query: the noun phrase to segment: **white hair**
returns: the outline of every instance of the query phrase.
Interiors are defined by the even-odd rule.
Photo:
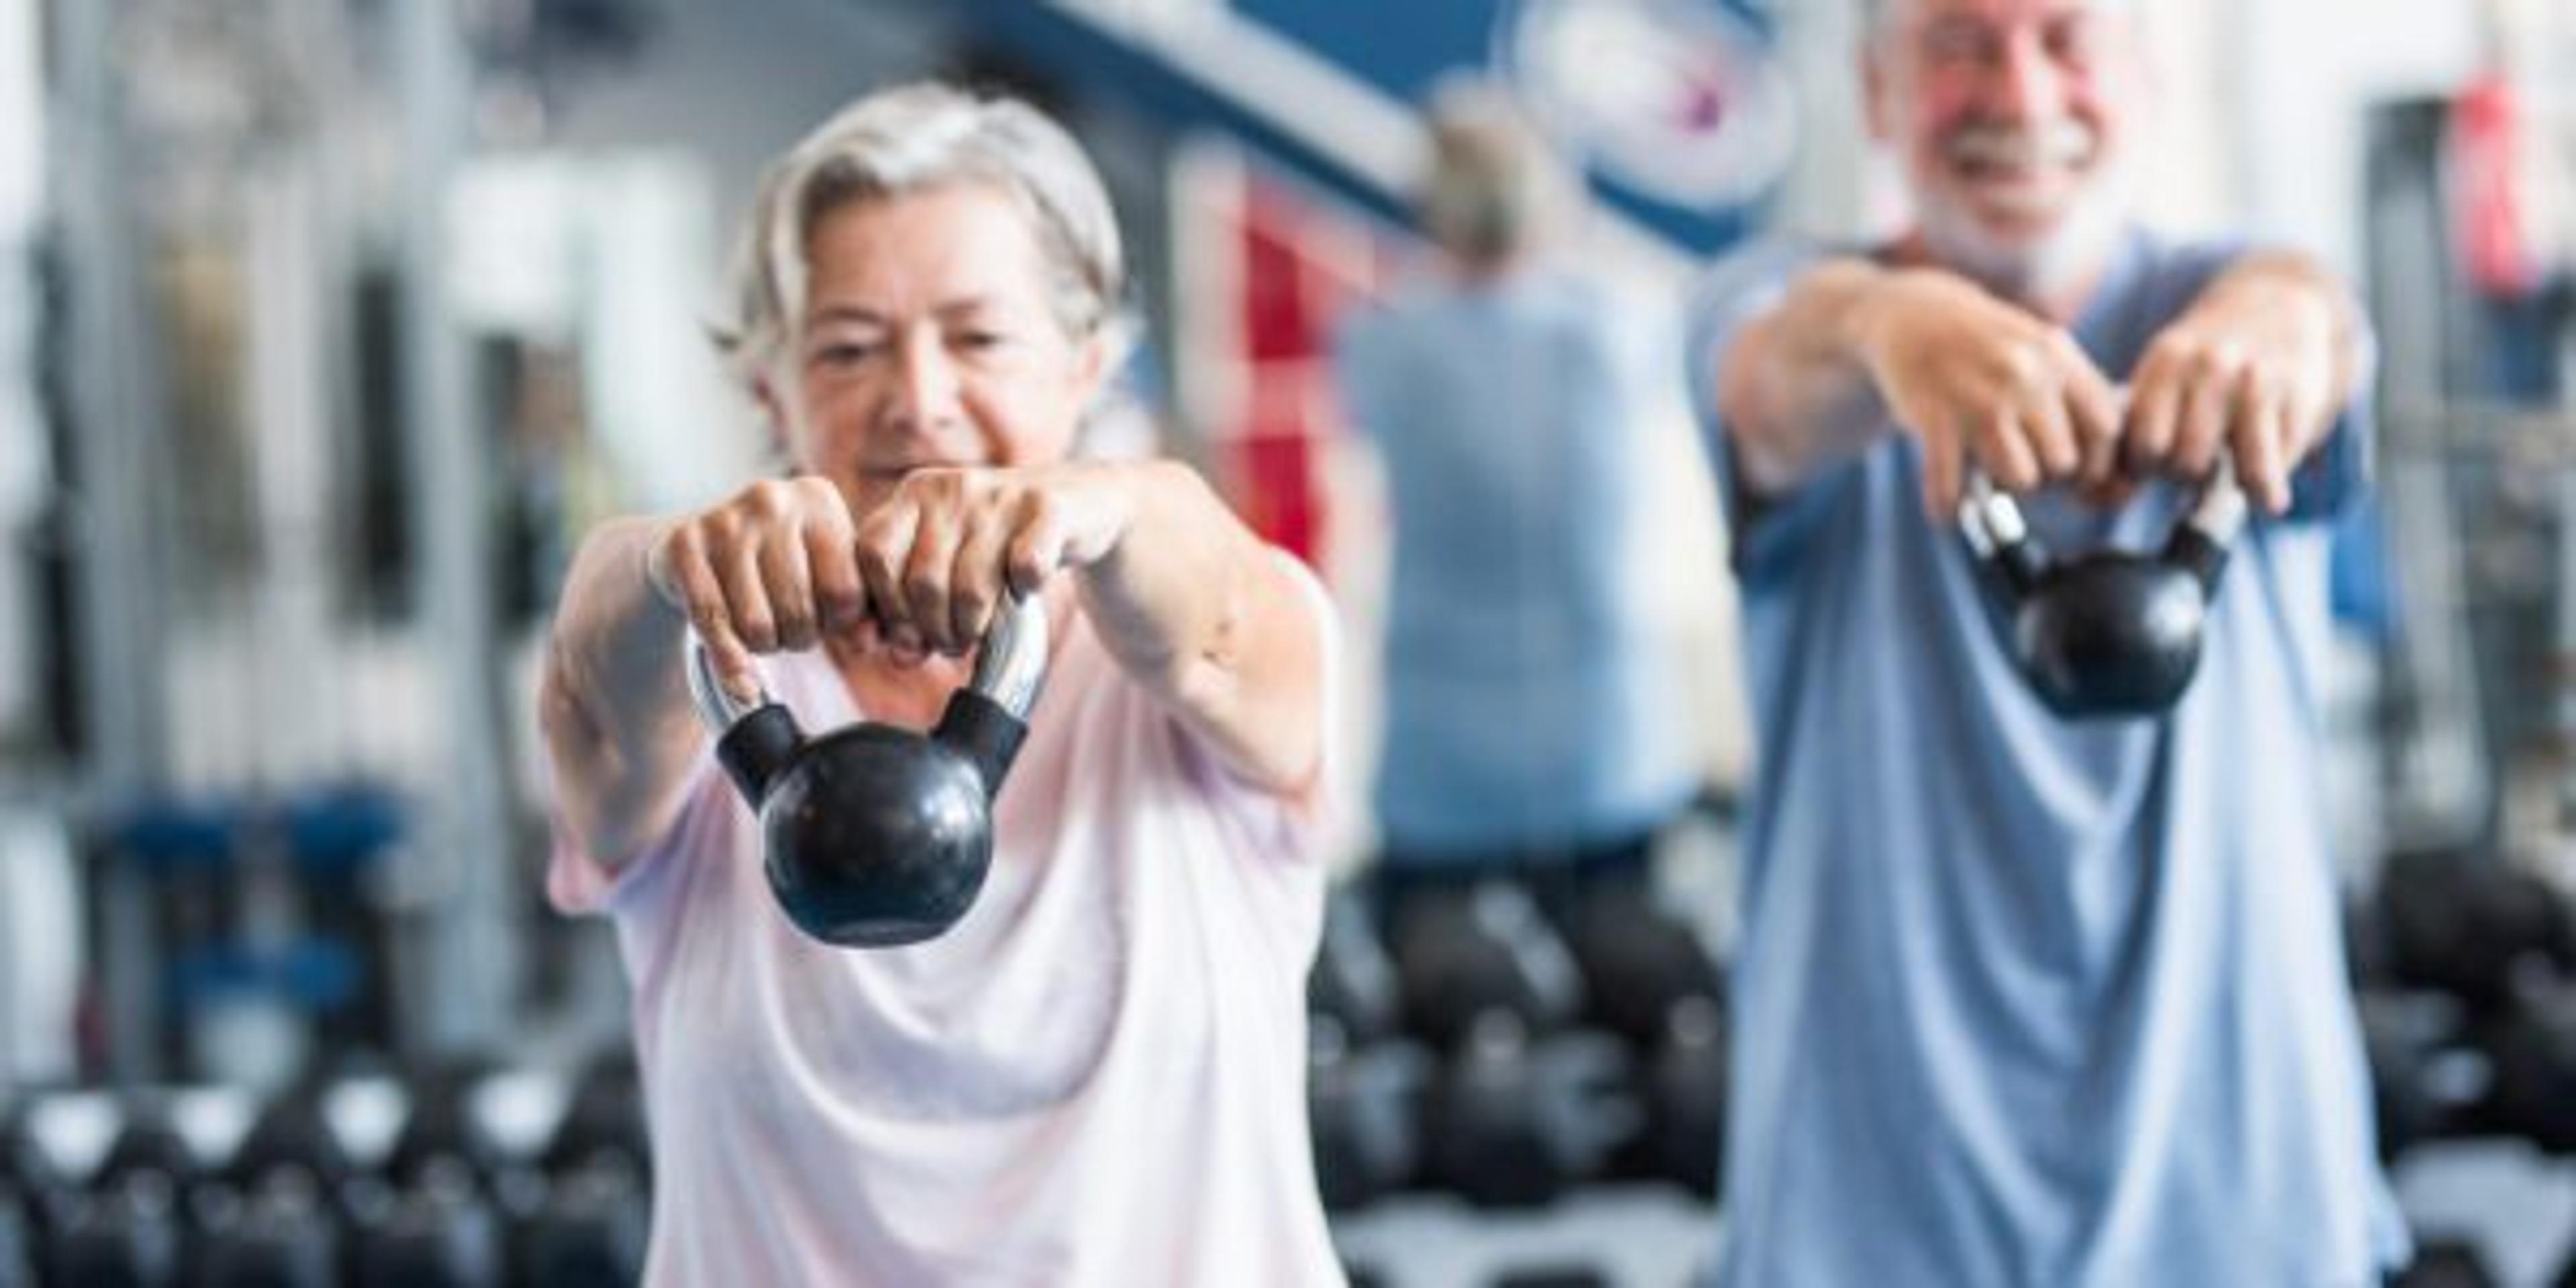
[[[1431,96],[1426,114],[1428,152],[1414,200],[1426,234],[1453,253],[1471,261],[1498,261],[1528,249],[1556,234],[1579,206],[1579,178],[1507,93],[1491,83],[1469,77],[1445,80]]]
[[[1860,19],[1859,30],[1864,40],[1874,41],[1884,35],[1889,24],[1908,0],[1857,0]],[[2138,8],[2132,0],[2090,0],[2092,7],[2108,12],[2123,13]]]
[[[844,107],[771,164],[764,174],[735,256],[729,295],[731,313],[712,329],[738,380],[755,386],[787,351],[806,305],[808,236],[825,215],[845,205],[958,184],[988,184],[1016,200],[1028,218],[1050,274],[1048,294],[1054,315],[1070,337],[1107,339],[1113,368],[1127,333],[1122,307],[1126,267],[1115,215],[1102,179],[1078,143],[1061,126],[1022,100],[924,81],[875,92]]]

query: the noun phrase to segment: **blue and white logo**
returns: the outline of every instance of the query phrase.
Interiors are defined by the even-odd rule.
[[[1553,140],[1606,177],[1645,196],[1683,206],[1736,205],[1758,196],[1785,172],[1796,134],[1792,92],[1762,35],[1719,0],[1511,0],[1500,13],[1494,35],[1494,61],[1500,75]]]

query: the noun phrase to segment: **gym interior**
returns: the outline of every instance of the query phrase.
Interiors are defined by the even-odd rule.
[[[927,77],[1008,90],[1062,122],[1101,171],[1124,235],[1136,344],[1099,395],[1113,452],[1175,457],[1326,590],[1338,639],[1310,849],[1330,878],[1305,1005],[1304,1099],[1315,1184],[1341,1274],[1385,1286],[1699,1283],[1751,1177],[1725,1174],[1729,1073],[1747,1067],[1731,1012],[1771,698],[1747,677],[1747,596],[1683,338],[1696,282],[1725,255],[1775,237],[1860,247],[1903,226],[1906,184],[1866,106],[1856,54],[1881,4],[1825,0],[0,0],[0,1132],[0,1284],[624,1284],[643,1280],[656,1222],[655,1104],[615,918],[566,915],[547,887],[563,819],[539,714],[558,602],[583,537],[611,516],[696,512],[780,469],[777,436],[709,341],[732,246],[768,162],[854,96]],[[2157,83],[2130,147],[2134,214],[2176,236],[2291,247],[2347,285],[2367,329],[2368,494],[2335,520],[2323,664],[2308,678],[2347,989],[2309,1001],[2352,1011],[2371,1077],[2367,1127],[2414,1248],[2405,1284],[2576,1284],[2576,263],[2576,7],[2544,0],[2160,0],[2126,5]],[[1539,914],[1546,878],[1504,869],[1401,937],[1372,913],[1381,761],[1401,722],[1382,648],[1398,604],[1396,488],[1332,371],[1344,319],[1401,293],[1437,254],[1414,199],[1431,92],[1466,77],[1501,88],[1580,177],[1573,255],[1671,339],[1614,483],[1653,555],[1628,569],[1660,709],[1681,731],[1690,790],[1647,841],[1638,915],[1604,926]],[[1573,781],[1563,750],[1532,739],[1531,762]]]

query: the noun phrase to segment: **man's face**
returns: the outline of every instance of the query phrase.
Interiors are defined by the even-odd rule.
[[[2087,0],[1888,0],[1891,8],[1866,53],[1865,78],[1872,133],[1897,152],[1913,195],[1923,238],[1934,255],[1994,285],[2032,295],[2065,289],[2067,276],[2090,272],[2116,235],[2127,197],[2120,180],[2146,84],[2135,35],[2123,7]]]

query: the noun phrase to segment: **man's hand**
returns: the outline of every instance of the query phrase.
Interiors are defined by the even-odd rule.
[[[2239,482],[2256,502],[2275,515],[2289,508],[2291,471],[2320,442],[2348,395],[2354,368],[2350,306],[2341,289],[2306,261],[2290,256],[2249,256],[2212,283],[2191,307],[2153,339],[2134,372],[2123,438],[2125,463],[2136,474],[2163,473],[2195,481],[2210,474],[2222,449],[2230,454]]]
[[[1894,421],[1921,443],[1926,504],[1935,522],[1946,522],[1959,505],[1966,469],[1973,463],[2004,490],[2027,491],[2052,481],[2074,479],[2094,487],[2106,482],[2117,463],[2121,419],[2114,388],[2066,331],[1956,276],[1935,270],[1901,270],[1882,278],[1852,318],[1861,359]]]

